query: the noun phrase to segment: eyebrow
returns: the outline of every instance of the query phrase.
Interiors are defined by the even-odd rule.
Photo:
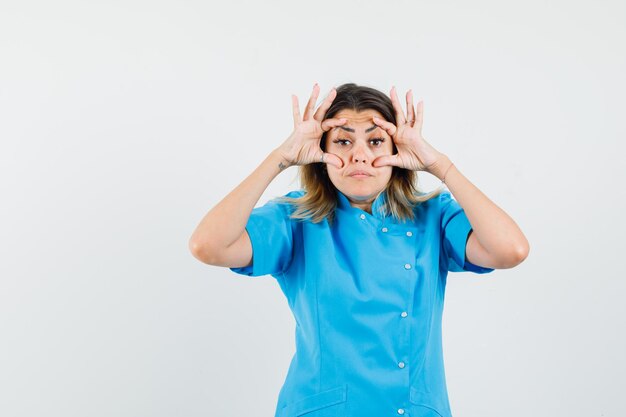
[[[337,126],[334,128],[340,128],[346,131],[354,133],[355,131],[355,129],[347,127],[341,126]],[[368,132],[372,131],[378,127],[380,127],[376,125],[372,125],[371,127],[365,130],[365,133],[370,133]]]

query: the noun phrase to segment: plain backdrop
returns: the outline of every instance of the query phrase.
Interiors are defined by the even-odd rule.
[[[288,137],[293,126],[290,94],[297,94],[302,109],[316,81],[322,86],[319,103],[332,87],[351,81],[386,92],[395,84],[402,99],[409,88],[424,102],[424,138],[453,161],[462,173],[517,222],[530,242],[530,256],[518,267],[481,276],[469,273],[449,274],[444,315],[444,352],[450,403],[455,417],[624,416],[626,304],[624,300],[625,169],[626,3],[619,1],[315,1],[15,1],[0,2],[0,415],[4,417],[271,416],[295,346],[295,320],[273,276],[250,278],[198,262],[188,250],[188,239],[202,217]],[[257,205],[299,187],[296,168],[288,168],[270,186]],[[422,172],[419,185],[425,190],[437,188],[437,178]]]

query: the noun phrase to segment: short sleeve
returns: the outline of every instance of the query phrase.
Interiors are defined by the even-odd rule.
[[[289,217],[291,213],[290,207],[288,203],[271,200],[262,206],[254,208],[251,213],[245,228],[250,238],[253,253],[251,265],[243,267],[229,268],[233,272],[243,275],[252,276],[273,275],[278,274],[286,270],[292,260],[293,246],[293,232],[292,221]],[[287,196],[298,196],[291,192]]]
[[[443,259],[448,271],[453,272],[458,272],[467,271],[481,274],[492,272],[494,268],[488,268],[476,265],[470,262],[465,257],[467,240],[472,229],[472,227],[463,209],[456,200],[454,200],[449,192],[442,192],[439,197],[440,199],[441,219],[442,241],[442,253]]]

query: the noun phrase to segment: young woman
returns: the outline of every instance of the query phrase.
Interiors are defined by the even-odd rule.
[[[393,88],[389,97],[375,89],[350,83],[331,90],[321,105],[315,110],[319,89],[317,83],[301,118],[297,97],[292,96],[294,131],[239,185],[205,215],[188,242],[194,257],[208,264],[228,267],[234,272],[250,276],[271,275],[276,278],[296,319],[296,349],[276,406],[275,417],[360,417],[393,415],[451,417],[444,372],[441,326],[447,272],[452,271],[490,272],[497,268],[513,268],[527,257],[530,245],[516,223],[466,178],[447,156],[433,148],[422,136],[423,106],[421,100],[414,109],[411,90],[406,94],[406,115]],[[299,166],[302,189],[290,192],[259,207],[253,208],[270,182],[289,166]],[[424,193],[417,188],[417,171],[426,171],[442,180],[450,190]]]

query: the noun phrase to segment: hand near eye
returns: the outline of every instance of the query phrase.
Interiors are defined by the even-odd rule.
[[[316,101],[319,94],[319,87],[317,83],[314,86],[312,94],[308,102],[302,120],[300,114],[297,96],[292,95],[292,101],[294,124],[294,129],[292,133],[278,149],[283,158],[291,165],[303,165],[320,162],[333,165],[338,168],[342,168],[343,164],[342,160],[335,154],[323,152],[320,146],[320,141],[323,133],[334,127],[342,125],[346,123],[348,119],[337,119],[331,118],[323,120],[326,113],[336,96],[336,91],[334,87],[314,114],[313,113]]]
[[[385,120],[374,117],[373,122],[385,130],[391,137],[397,149],[397,154],[381,156],[372,162],[377,167],[389,165],[416,171],[427,171],[436,166],[438,161],[447,157],[435,149],[423,138],[421,133],[423,121],[423,100],[417,104],[417,112],[413,106],[413,98],[411,89],[407,93],[407,116],[404,115],[394,87],[392,87],[390,96],[396,115],[397,126]]]

